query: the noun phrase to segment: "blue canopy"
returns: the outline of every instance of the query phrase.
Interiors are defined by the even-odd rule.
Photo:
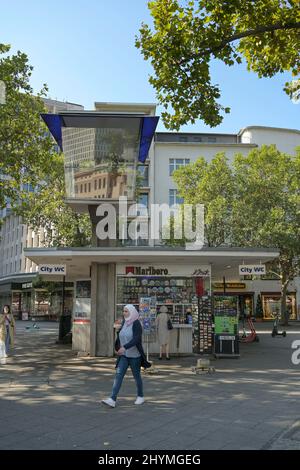
[[[101,119],[112,120],[118,118],[118,119],[139,118],[141,121],[141,126],[139,150],[138,160],[143,163],[144,163],[147,157],[152,140],[158,123],[159,117],[155,116],[128,115],[116,114],[112,115],[92,112],[84,112],[53,114],[40,114],[46,124],[50,132],[60,148],[63,152],[62,131],[62,127],[69,127],[96,128],[98,127],[97,122]]]

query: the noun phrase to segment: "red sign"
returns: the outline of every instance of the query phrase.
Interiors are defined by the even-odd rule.
[[[199,296],[203,296],[204,294],[204,279],[202,278],[197,277],[195,280],[196,295]]]
[[[135,270],[134,266],[126,266],[126,275],[129,274],[134,274],[134,270]]]

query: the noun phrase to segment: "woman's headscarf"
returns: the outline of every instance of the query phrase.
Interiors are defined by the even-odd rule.
[[[125,305],[124,309],[126,308],[129,312],[130,314],[128,318],[125,318],[125,325],[128,326],[129,326],[135,322],[139,317],[140,316],[138,311],[136,309],[132,304],[127,304],[129,305]]]

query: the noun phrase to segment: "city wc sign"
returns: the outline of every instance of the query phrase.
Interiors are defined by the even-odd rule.
[[[39,274],[56,275],[66,275],[66,265],[56,265],[42,264],[44,265],[39,265]]]
[[[258,265],[240,265],[239,268],[239,275],[265,275],[266,273],[266,269],[265,265],[260,265],[262,264]]]

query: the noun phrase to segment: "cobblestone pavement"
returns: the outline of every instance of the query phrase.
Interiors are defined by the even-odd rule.
[[[0,369],[0,449],[150,449],[163,450],[182,449],[300,449],[300,365],[293,365],[291,361],[292,350],[291,345],[295,339],[300,339],[300,324],[294,323],[287,328],[287,337],[270,338],[271,324],[258,324],[260,343],[241,344],[241,357],[237,359],[220,359],[212,361],[217,372],[211,374],[203,373],[195,375],[192,370],[198,357],[173,358],[168,362],[154,360],[156,373],[143,375],[146,401],[142,406],[134,406],[135,386],[131,375],[126,376],[115,410],[100,404],[101,398],[109,396],[114,375],[114,359],[79,357],[66,345],[56,345],[58,323],[39,323],[40,329],[26,328],[30,323],[18,321],[15,352]]]

